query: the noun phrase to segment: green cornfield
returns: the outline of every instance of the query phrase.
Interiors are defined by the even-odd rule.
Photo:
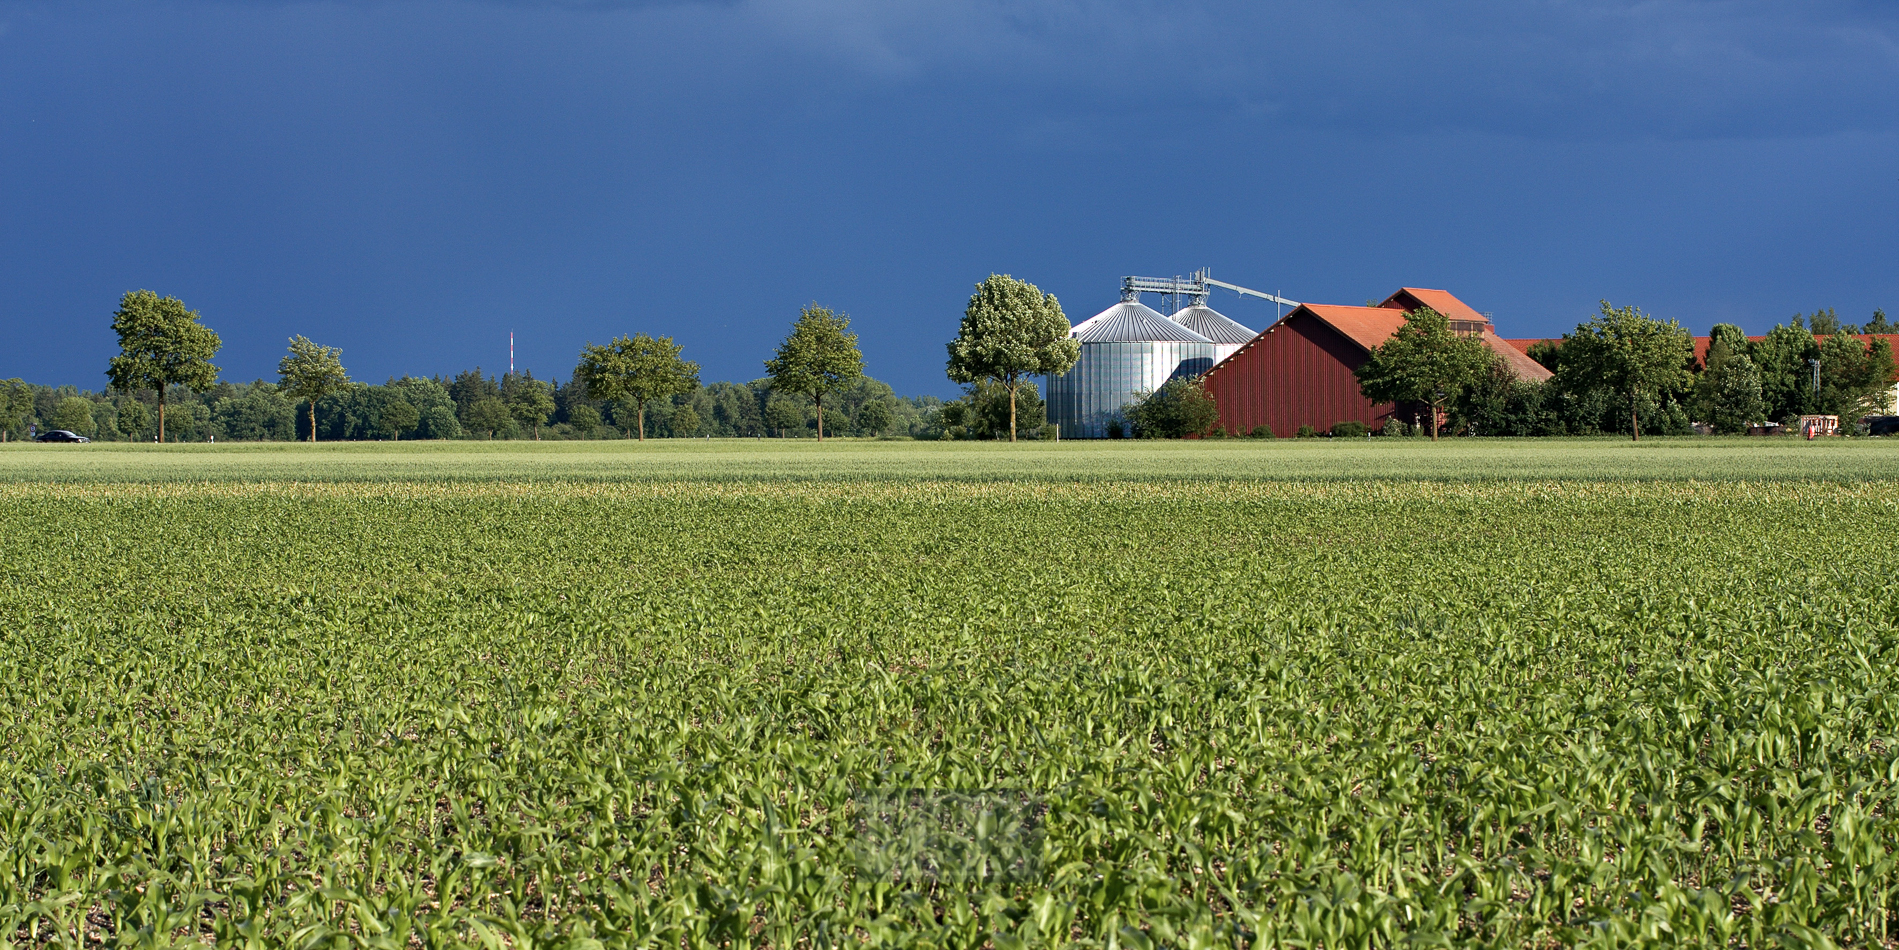
[[[1871,442],[1825,448],[1533,445],[1304,445],[941,449],[937,446],[713,447],[299,449],[0,454],[0,940],[11,946],[451,947],[902,947],[1899,946],[1899,451]]]

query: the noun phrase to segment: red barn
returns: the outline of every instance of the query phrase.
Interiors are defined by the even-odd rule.
[[[1207,372],[1202,380],[1218,405],[1220,425],[1228,431],[1243,434],[1265,424],[1279,437],[1290,437],[1304,424],[1322,432],[1338,422],[1357,421],[1375,429],[1384,425],[1395,409],[1392,403],[1375,404],[1361,395],[1354,373],[1371,351],[1400,329],[1404,313],[1427,305],[1448,317],[1454,332],[1480,336],[1521,378],[1540,381],[1549,378],[1550,372],[1496,335],[1489,319],[1446,291],[1405,287],[1375,307],[1303,304]]]

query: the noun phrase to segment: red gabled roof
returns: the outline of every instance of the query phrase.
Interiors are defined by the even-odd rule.
[[[1408,312],[1423,306],[1427,306],[1450,319],[1489,322],[1487,318],[1446,290],[1404,287],[1380,304],[1381,308],[1393,308]]]
[[[1404,312],[1390,308],[1335,305],[1304,304],[1281,320],[1289,319],[1301,309],[1308,311],[1367,351],[1381,344],[1392,336],[1404,323]]]
[[[1306,304],[1292,312],[1307,311],[1367,351],[1385,342],[1404,324],[1406,311],[1386,306],[1370,307]],[[1486,328],[1482,335],[1483,342],[1502,358],[1518,378],[1530,381],[1542,381],[1551,377],[1550,371],[1513,348],[1490,329],[1486,320]],[[1439,294],[1463,310],[1475,314],[1453,296],[1440,291],[1423,291],[1427,293]],[[1415,310],[1419,305],[1437,308],[1428,298],[1417,298],[1417,302],[1408,309]],[[1281,322],[1294,316],[1290,312]],[[1479,313],[1474,319],[1485,320]],[[1468,319],[1460,315],[1455,319]]]
[[[1505,340],[1496,335],[1493,330],[1485,329],[1483,336],[1484,340],[1494,352],[1498,353],[1519,379],[1530,381],[1543,381],[1552,377],[1553,373],[1545,367],[1514,346],[1512,341]]]

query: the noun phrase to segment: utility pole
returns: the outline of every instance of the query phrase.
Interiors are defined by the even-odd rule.
[[[510,330],[509,335],[509,375],[512,376],[515,370],[514,363],[514,334]]]

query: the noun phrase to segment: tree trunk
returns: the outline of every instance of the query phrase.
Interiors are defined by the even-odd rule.
[[[1431,420],[1431,440],[1434,442],[1438,441],[1439,434],[1438,407],[1434,402],[1428,406]]]
[[[819,443],[822,443],[824,436],[823,416],[822,393],[814,393],[814,400],[817,410],[817,438]]]
[[[1013,380],[1009,385],[1010,411],[1010,442],[1014,443],[1016,439],[1016,384]]]
[[[309,416],[311,431],[310,441],[314,445],[317,441],[316,412],[316,400],[313,398],[309,400]]]
[[[638,434],[638,441],[643,442],[644,436],[644,401],[637,402]]]
[[[1637,414],[1636,394],[1632,389],[1631,403],[1632,441],[1639,441],[1639,418]]]
[[[165,407],[164,390],[162,386],[158,389],[159,424],[158,441],[161,445],[164,439],[165,425]]]

